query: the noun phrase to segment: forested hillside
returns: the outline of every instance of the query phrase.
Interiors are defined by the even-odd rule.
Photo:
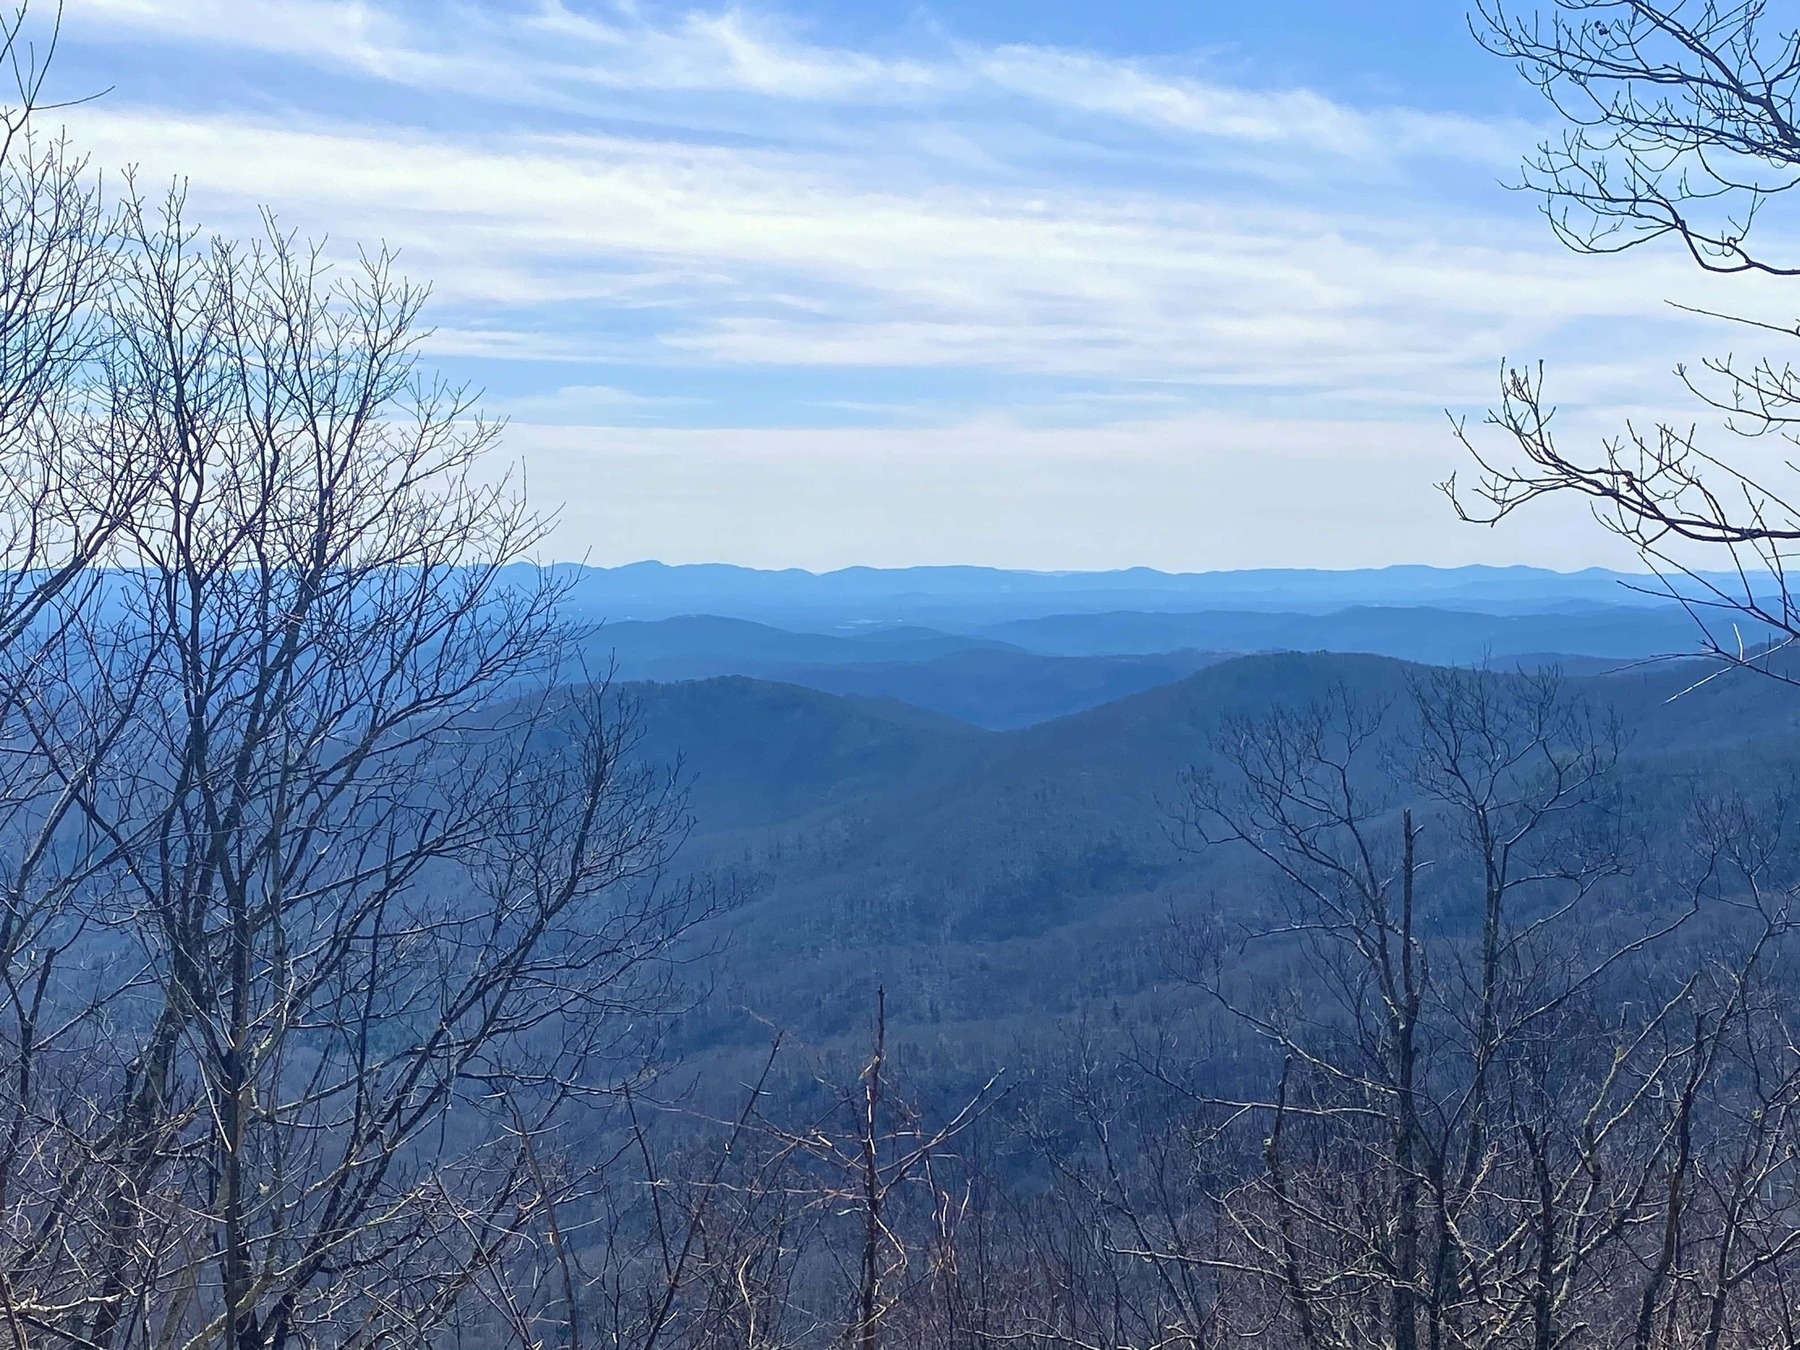
[[[1374,707],[1402,703],[1424,668],[1372,656],[1278,654],[1230,659],[1172,684],[1032,728],[998,735],[923,717],[900,705],[833,699],[740,678],[646,687],[640,695],[654,755],[686,745],[696,828],[682,863],[730,878],[741,894],[704,1008],[683,1019],[682,1035],[692,1047],[764,1039],[764,1018],[812,1041],[862,1034],[874,986],[886,986],[891,1017],[922,1048],[941,1041],[954,1059],[980,1052],[1003,1061],[1019,1029],[1094,1011],[1120,1016],[1168,991],[1170,924],[1201,906],[1255,912],[1264,899],[1228,857],[1195,850],[1176,822],[1185,770],[1216,764],[1216,743],[1231,721],[1345,695]],[[1800,702],[1781,684],[1742,673],[1694,685],[1710,668],[1677,661],[1609,675],[1561,677],[1565,696],[1619,722],[1619,780],[1628,786],[1647,864],[1634,889],[1658,897],[1666,883],[1647,859],[1673,865],[1664,847],[1706,793],[1753,787],[1772,800],[1800,770]]]
[[[700,994],[671,1028],[661,1091],[679,1105],[650,1135],[720,1171],[690,1194],[684,1223],[703,1222],[727,1174],[736,1253],[829,1303],[834,1255],[853,1233],[795,1196],[832,1195],[849,1221],[859,1140],[896,1161],[924,1147],[934,1172],[892,1182],[882,1240],[911,1263],[953,1241],[967,1284],[939,1269],[894,1305],[889,1324],[926,1343],[970,1306],[1055,1345],[1106,1333],[1136,1345],[1159,1316],[1228,1325],[1297,1315],[1280,1292],[1290,1258],[1333,1318],[1392,1318],[1331,1286],[1345,1262],[1391,1252],[1395,1222],[1417,1218],[1415,1261],[1460,1244],[1471,1267],[1417,1314],[1476,1329],[1528,1312],[1540,1289],[1519,1261],[1552,1243],[1529,1217],[1587,1227],[1585,1262],[1553,1276],[1588,1309],[1657,1280],[1652,1234],[1691,1225],[1696,1252],[1669,1258],[1689,1273],[1735,1249],[1751,1270],[1794,1231],[1773,1153],[1797,1078],[1764,1019],[1795,996],[1789,905],[1800,864],[1787,823],[1800,750],[1800,711],[1780,657],[1755,672],[1677,661],[1599,675],[1429,667],[1374,656],[1280,653],[1229,659],[1159,688],[1022,730],[985,733],[904,710],[739,679],[645,688],[646,744],[703,743],[723,711],[758,752],[697,755],[694,829],[674,867],[715,878],[734,900],[696,939]],[[1399,1146],[1457,1169],[1423,1175],[1444,1210],[1424,1217],[1390,1187]],[[1781,1296],[1746,1276],[1698,1303],[1758,1326]],[[772,799],[786,734],[819,765],[809,790]],[[1395,1073],[1428,1078],[1433,1107],[1407,1118]],[[1714,1203],[1744,1206],[1736,1235],[1705,1230]],[[1710,1181],[1720,1148],[1747,1150],[1736,1174]],[[762,1125],[747,1136],[724,1125],[746,1101]],[[723,1138],[764,1151],[725,1166]],[[973,1206],[948,1230],[943,1205]],[[1308,1234],[1284,1259],[1281,1232]],[[805,1233],[789,1246],[767,1223]]]

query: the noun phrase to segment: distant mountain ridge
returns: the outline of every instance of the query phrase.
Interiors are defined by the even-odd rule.
[[[841,695],[896,700],[989,729],[1012,729],[1075,712],[1181,678],[1227,655],[1189,650],[1145,653],[1039,653],[991,638],[948,634],[916,627],[876,629],[852,636],[783,630],[745,620],[710,616],[687,616],[659,621],[627,621],[602,626],[593,641],[591,667],[610,667],[618,680],[676,682],[744,675]]]
[[[853,567],[819,573],[799,569],[763,570],[732,565],[641,562],[610,568],[558,563],[552,570],[568,587],[570,609],[592,619],[658,619],[701,613],[787,624],[913,623],[958,628],[1061,613],[1137,610],[1265,609],[1322,613],[1351,606],[1427,606],[1497,613],[1577,611],[1590,606],[1658,605],[1655,577],[1596,568],[1566,573],[1524,566],[1439,568],[1417,565],[1351,570],[1273,569],[1171,573],[1143,567],[1098,572],[1013,570],[973,566]]]
[[[1186,677],[1230,655],[1249,652],[1320,651],[1368,654],[1431,663],[1540,667],[1552,663],[1583,672],[1690,651],[1698,638],[1693,618],[1678,606],[1595,606],[1579,613],[1495,614],[1441,608],[1359,606],[1322,614],[1259,610],[1068,613],[1014,620],[958,633],[907,625],[852,626],[834,632],[794,631],[746,619],[708,615],[602,623],[591,640],[590,667],[612,667],[618,679],[669,682],[739,675],[839,694],[893,699],[993,730],[1023,727],[1109,702]]]

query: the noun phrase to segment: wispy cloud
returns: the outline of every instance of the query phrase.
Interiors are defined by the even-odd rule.
[[[926,93],[946,87],[950,74],[940,65],[924,61],[883,59],[870,54],[798,41],[738,10],[686,13],[671,24],[648,23],[624,6],[610,23],[550,3],[524,21],[529,32],[573,45],[568,63],[555,68],[557,74],[615,88],[674,90],[733,90],[786,100],[836,101]]]
[[[105,29],[116,35],[146,35],[204,45],[245,47],[313,60],[322,59],[396,77],[418,70],[415,29],[398,15],[356,0],[131,0],[82,0],[65,10],[65,24],[77,37]]]
[[[1499,163],[1509,160],[1508,131],[1465,116],[1400,108],[1355,109],[1306,89],[1249,90],[1158,71],[1143,63],[1026,46],[1006,46],[987,52],[969,52],[970,68],[992,85],[1053,105],[1122,119],[1192,136],[1239,140],[1263,146],[1373,162],[1419,153]]]
[[[947,183],[925,193],[884,190],[879,161],[648,138],[520,133],[464,139],[319,124],[304,130],[235,117],[184,116],[112,105],[76,113],[80,137],[114,162],[135,158],[155,173],[188,173],[210,209],[249,217],[259,203],[274,202],[292,224],[403,246],[411,266],[437,279],[442,300],[454,308],[536,312],[538,332],[567,347],[567,326],[591,322],[594,306],[645,314],[655,331],[633,337],[638,357],[797,366],[971,366],[1042,373],[1314,387],[1392,378],[1421,387],[1542,337],[1574,315],[1625,314],[1653,320],[1684,275],[1672,266],[1660,285],[1629,287],[1548,249],[1500,245],[1471,220],[1462,239],[1421,235],[1413,221],[1347,217],[1285,203],[1209,203],[1151,190]],[[589,354],[617,357],[598,333]]]
[[[654,396],[606,385],[580,384],[564,386],[550,392],[490,402],[495,410],[516,420],[548,426],[599,426],[627,425],[670,420],[672,415],[703,401],[690,396]]]
[[[401,84],[455,89],[481,101],[568,104],[582,91],[744,93],[783,104],[897,105],[941,111],[1006,97],[1207,138],[1307,147],[1321,153],[1385,158],[1399,151],[1487,157],[1498,149],[1493,129],[1467,117],[1409,109],[1349,107],[1306,89],[1247,89],[1158,68],[1146,62],[1017,44],[985,47],[943,40],[915,54],[887,56],[807,40],[774,18],[733,7],[650,15],[627,0],[601,6],[601,17],[554,2],[494,7],[475,3],[400,3],[386,8],[358,0],[74,0],[68,15],[77,33],[98,30],[317,61]]]
[[[1106,418],[1276,415],[1303,406],[1356,424],[1402,415],[1442,441],[1440,407],[1485,398],[1499,356],[1580,354],[1565,393],[1616,396],[1625,371],[1667,362],[1679,323],[1664,298],[1704,299],[1700,282],[1673,260],[1634,256],[1603,267],[1560,254],[1494,184],[1531,129],[1438,109],[1351,103],[1305,87],[1252,87],[1183,62],[1023,45],[969,43],[923,30],[878,51],[745,7],[401,0],[69,0],[68,35],[102,67],[161,44],[196,71],[234,71],[258,89],[253,106],[226,83],[135,85],[126,66],[112,97],[68,111],[71,129],[104,165],[140,164],[145,182],[180,174],[210,223],[247,229],[264,203],[304,232],[401,247],[406,268],[437,283],[435,353],[446,359],[508,366],[509,407],[528,421],[616,426],[728,420],[735,399],[745,425],[890,419],[913,429],[936,399],[947,437],[965,435],[974,409],[1023,427],[1063,418],[1086,434]],[[1591,325],[1617,319],[1602,363],[1589,354]],[[631,370],[664,373],[636,389]]]
[[[604,19],[556,3],[499,7],[456,3],[383,7],[352,0],[85,0],[68,15],[78,33],[101,25],[150,37],[316,60],[405,84],[448,87],[481,94],[485,100],[562,100],[581,86],[622,90],[737,91],[790,100],[843,100],[941,86],[949,73],[940,63],[881,59],[869,54],[808,44],[739,10],[690,11],[657,23],[624,2],[607,8]]]

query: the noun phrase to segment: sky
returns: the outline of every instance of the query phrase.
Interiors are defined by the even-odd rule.
[[[140,184],[185,179],[194,214],[222,233],[253,232],[261,207],[348,259],[360,245],[398,248],[404,271],[433,285],[427,358],[509,420],[502,453],[557,522],[544,556],[610,565],[645,558],[814,568],[956,562],[1039,568],[1357,567],[1403,562],[1629,566],[1630,557],[1580,512],[1552,504],[1494,530],[1460,524],[1434,484],[1467,465],[1451,419],[1481,420],[1504,359],[1545,363],[1567,437],[1594,437],[1682,405],[1670,369],[1733,340],[1669,304],[1779,305],[1767,281],[1703,281],[1667,250],[1604,260],[1571,256],[1551,239],[1533,199],[1509,187],[1521,155],[1553,127],[1517,73],[1480,51],[1455,0],[771,0],[740,4],[612,0],[67,0],[53,83],[69,133],[108,173],[135,166]]]

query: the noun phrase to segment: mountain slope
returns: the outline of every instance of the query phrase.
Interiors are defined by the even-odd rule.
[[[690,784],[690,806],[702,835],[777,824],[874,796],[892,797],[950,778],[985,753],[990,735],[965,723],[890,700],[842,698],[794,686],[732,676],[690,682],[626,684],[619,692],[635,709],[641,733],[634,755],[651,765],[680,765],[683,779]]]
[[[1211,762],[1213,739],[1225,718],[1310,702],[1338,689],[1372,702],[1402,701],[1419,668],[1386,657],[1329,654],[1284,654],[1228,660],[1174,683],[1052,722],[975,740],[956,763],[938,756],[933,774],[889,776],[888,786],[773,831],[735,836],[734,866],[753,884],[753,899],[731,922],[733,952],[718,969],[718,996],[685,1025],[693,1046],[761,1035],[746,1008],[810,1037],[829,1037],[860,1023],[875,983],[886,985],[897,1026],[960,1025],[978,1037],[1002,1036],[1091,1004],[1146,998],[1166,980],[1167,913],[1212,898],[1229,909],[1260,903],[1261,888],[1241,888],[1241,862],[1227,853],[1192,854],[1171,838],[1169,810],[1185,767]],[[1698,672],[1691,664],[1569,680],[1570,690],[1618,717],[1626,733],[1626,777],[1634,804],[1658,845],[1673,847],[1694,792],[1780,776],[1800,765],[1800,692],[1747,674],[1712,681],[1679,698]]]
[[[974,650],[1019,650],[997,639],[948,635],[919,627],[850,636],[824,633],[792,631],[742,619],[709,615],[688,615],[648,622],[628,621],[602,625],[587,645],[597,663],[615,662],[619,678],[629,680],[683,680],[730,674],[765,676],[791,668],[857,663],[922,661]]]
[[[893,698],[998,731],[1028,726],[1097,706],[1175,681],[1227,658],[1229,654],[1187,651],[1141,655],[1097,656],[1049,656],[998,647],[963,651],[921,661],[790,668],[779,672],[781,679],[832,693]]]

